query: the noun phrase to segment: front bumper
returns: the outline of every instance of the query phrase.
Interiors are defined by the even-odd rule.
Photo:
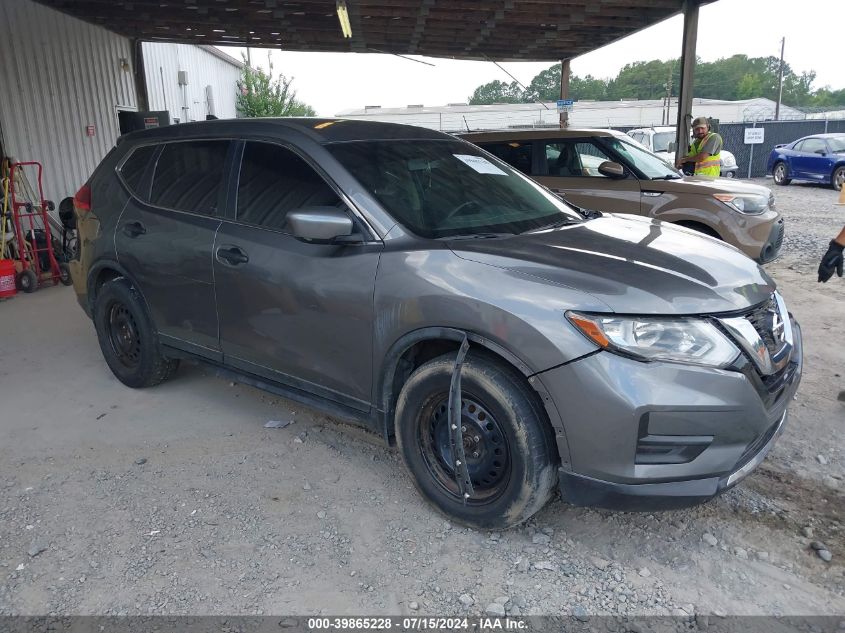
[[[741,370],[721,370],[664,363],[642,363],[603,351],[539,375],[562,415],[565,432],[558,437],[562,461],[559,476],[562,499],[574,504],[633,510],[648,510],[687,506],[706,501],[739,483],[762,462],[785,428],[788,405],[798,388],[802,372],[802,340],[799,326],[793,321],[795,345],[791,360],[777,380],[763,381],[746,366]]]

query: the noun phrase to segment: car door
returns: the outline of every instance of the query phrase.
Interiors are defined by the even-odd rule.
[[[221,224],[214,247],[214,268],[221,343],[225,364],[315,394],[363,411],[368,409],[371,400],[374,284],[383,243],[372,238],[359,218],[351,211],[339,192],[299,151],[287,146],[267,142],[247,141],[242,144],[232,205],[234,213]],[[310,206],[331,206],[347,210],[364,237],[361,243],[347,245],[312,243],[298,239],[289,233],[285,218],[291,211]]]
[[[829,176],[831,167],[826,142],[820,138],[807,138],[796,148],[796,152],[791,161],[795,177],[810,180],[826,180]]]
[[[135,193],[122,212],[115,233],[115,247],[118,260],[131,276],[145,300],[163,343],[216,360],[220,358],[212,263],[212,249],[225,197],[221,184],[231,144],[229,140],[189,140],[136,149],[124,162],[121,173],[137,152],[153,152],[146,174],[136,183],[131,176]]]
[[[615,160],[590,139],[554,139],[543,141],[539,150],[540,172],[534,176],[536,180],[578,207],[606,212],[641,214],[641,194],[639,181],[630,172],[625,178],[613,179],[600,173],[597,168],[602,162]]]

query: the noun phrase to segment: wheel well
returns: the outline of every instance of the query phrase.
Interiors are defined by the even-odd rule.
[[[717,239],[722,240],[722,237],[713,229],[705,224],[693,221],[679,221],[674,224],[700,232]]]
[[[104,284],[111,280],[121,276],[121,273],[114,269],[106,267],[98,271],[92,285],[92,287],[89,293],[89,300],[93,303],[96,296]]]

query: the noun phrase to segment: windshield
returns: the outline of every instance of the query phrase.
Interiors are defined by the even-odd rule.
[[[465,142],[446,140],[389,140],[340,143],[326,146],[334,156],[382,205],[396,220],[416,234],[429,238],[499,234],[515,234],[555,225],[583,221],[582,217],[554,195],[497,159],[484,155],[480,149]]]
[[[845,152],[845,137],[829,137],[827,140],[831,150],[831,152],[836,153]]]
[[[669,143],[675,141],[676,134],[673,132],[660,132],[653,135],[653,152],[669,152]]]
[[[622,158],[624,163],[638,171],[647,178],[652,180],[680,178],[678,172],[667,162],[654,154],[620,138],[614,137],[602,137],[602,142],[608,145]]]

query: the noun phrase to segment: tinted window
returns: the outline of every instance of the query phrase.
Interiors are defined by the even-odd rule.
[[[576,177],[606,177],[598,172],[598,166],[603,162],[611,160],[601,149],[591,143],[585,142],[562,142],[558,141],[546,143],[546,154],[549,176]]]
[[[290,211],[309,206],[336,206],[342,202],[335,192],[312,167],[292,151],[279,146],[265,143],[249,142],[245,147],[241,167],[238,189],[237,217],[240,221],[280,230],[284,228],[286,216]]]
[[[150,202],[158,206],[208,215],[214,215],[217,211],[218,196],[223,174],[224,163],[229,144],[229,141],[191,141],[166,144],[157,162],[151,190]]]
[[[532,143],[508,142],[510,143],[479,144],[483,149],[493,154],[516,169],[525,174],[530,175],[532,171]]]
[[[140,187],[147,167],[158,146],[143,146],[134,149],[130,155],[124,162],[120,169],[120,173],[125,183],[133,194],[143,199],[147,198],[147,191],[141,192]]]
[[[459,141],[436,140],[337,143],[326,147],[358,181],[376,198],[393,217],[416,234],[430,238],[485,234],[520,233],[560,223],[580,222],[581,218],[559,199],[503,162],[483,155],[475,146]]]

